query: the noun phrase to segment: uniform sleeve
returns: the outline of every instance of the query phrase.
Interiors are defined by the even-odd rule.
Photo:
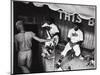
[[[51,24],[53,25],[50,25],[51,29],[51,32],[55,32],[54,33],[58,32],[59,34],[59,29],[58,28],[55,24]]]
[[[46,23],[41,26],[43,27],[50,26]]]
[[[68,33],[68,38],[71,38],[72,29],[70,29]]]
[[[56,44],[54,45],[57,45],[59,41],[59,37],[60,36],[56,35],[52,38],[54,38],[54,41],[52,41]]]
[[[79,39],[81,40],[78,41],[83,41],[83,33],[80,29],[79,35]]]

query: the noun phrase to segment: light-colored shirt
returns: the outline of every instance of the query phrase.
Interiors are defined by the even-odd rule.
[[[72,43],[76,43],[80,41],[83,41],[83,33],[79,28],[76,32],[74,29],[74,28],[73,28],[69,30],[68,34],[68,38],[70,38]]]
[[[46,22],[42,27],[46,27],[46,26],[50,27],[49,33],[51,34],[49,35],[52,35],[56,33],[59,33],[59,29],[58,28],[55,24],[50,24],[49,26]]]
[[[56,44],[57,46],[59,39],[58,35],[53,36],[55,33],[59,33],[59,29],[58,28],[55,24],[51,24],[49,25],[46,23],[45,22],[42,26],[42,27],[46,27],[46,26],[50,27],[50,28],[49,32],[48,30],[46,31],[48,36],[47,39],[51,39],[51,38],[53,39],[51,41],[47,42],[45,42],[45,46],[54,46],[52,45]],[[51,36],[52,36],[54,37],[52,38]],[[56,43],[54,43],[54,42],[55,42]]]

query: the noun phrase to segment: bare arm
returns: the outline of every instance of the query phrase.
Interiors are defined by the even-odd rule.
[[[50,41],[50,39],[48,40],[42,39],[38,37],[33,33],[32,34],[33,39],[37,40],[39,42],[46,42]]]
[[[39,42],[47,42],[51,40],[49,40],[41,39],[36,36],[32,37]]]

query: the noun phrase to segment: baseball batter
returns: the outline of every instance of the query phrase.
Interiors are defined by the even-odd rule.
[[[50,55],[51,49],[52,49],[54,48],[51,48],[50,50],[50,46],[51,47],[53,47],[57,45],[59,41],[59,35],[58,37],[59,33],[59,30],[57,26],[49,20],[46,20],[48,21],[41,26],[46,29],[47,37],[46,39],[53,39],[51,41],[47,42],[45,42],[45,47],[44,45],[42,56],[45,57],[46,55],[49,56],[50,56]],[[47,49],[48,47],[49,49],[48,51]]]
[[[45,68],[45,71],[48,71],[46,72],[51,71],[55,71],[55,65],[54,67],[55,61],[55,48],[58,44],[59,40],[59,29],[58,28],[51,19],[50,17],[50,19],[46,19],[46,22],[42,25],[42,29],[43,27],[46,33],[45,35],[47,36],[46,39],[53,39],[51,41],[47,42],[45,42],[45,43],[42,50],[43,50],[42,54]]]

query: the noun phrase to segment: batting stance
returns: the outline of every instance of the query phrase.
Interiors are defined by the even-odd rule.
[[[46,37],[44,38],[49,39],[53,39],[51,41],[47,42],[46,41],[42,47],[42,52],[43,62],[45,67],[45,71],[55,71],[55,64],[54,66],[55,62],[55,48],[58,44],[59,40],[59,31],[58,27],[54,24],[54,19],[49,17],[45,18],[46,20],[46,21],[42,26],[43,30],[44,28],[44,33],[47,33],[45,35]]]
[[[28,32],[27,30],[27,33],[24,29],[23,25],[23,21],[20,20],[16,22],[16,28],[18,29],[19,33],[15,35],[15,41],[16,49],[18,52],[18,65],[21,69],[23,72],[24,73],[30,73],[30,69],[29,71],[32,59],[31,58],[32,54],[31,50],[32,44],[32,39],[34,39],[38,41],[39,42],[46,42],[51,40],[46,40],[38,38],[35,34],[36,33],[34,33],[30,31]]]
[[[83,38],[83,32],[80,30],[78,25],[75,26],[75,27],[69,30],[68,35],[68,41],[69,41],[66,45],[64,49],[61,53],[61,56],[56,65],[56,66],[58,69],[61,65],[61,63],[63,59],[66,55],[69,50],[74,50],[75,56],[79,56],[81,52],[80,50],[80,46],[79,46],[81,42],[82,44]]]
[[[47,42],[46,41],[43,49],[43,51],[42,56],[47,58],[49,58],[47,59],[52,58],[52,53],[54,53],[54,49],[57,44],[58,44],[59,40],[59,35],[58,37],[59,33],[59,30],[57,26],[52,22],[51,17],[50,19],[46,19],[46,23],[43,24],[42,27],[45,28],[47,36],[46,40],[47,39],[53,39],[51,41]],[[54,57],[53,56],[53,58],[54,58]]]

